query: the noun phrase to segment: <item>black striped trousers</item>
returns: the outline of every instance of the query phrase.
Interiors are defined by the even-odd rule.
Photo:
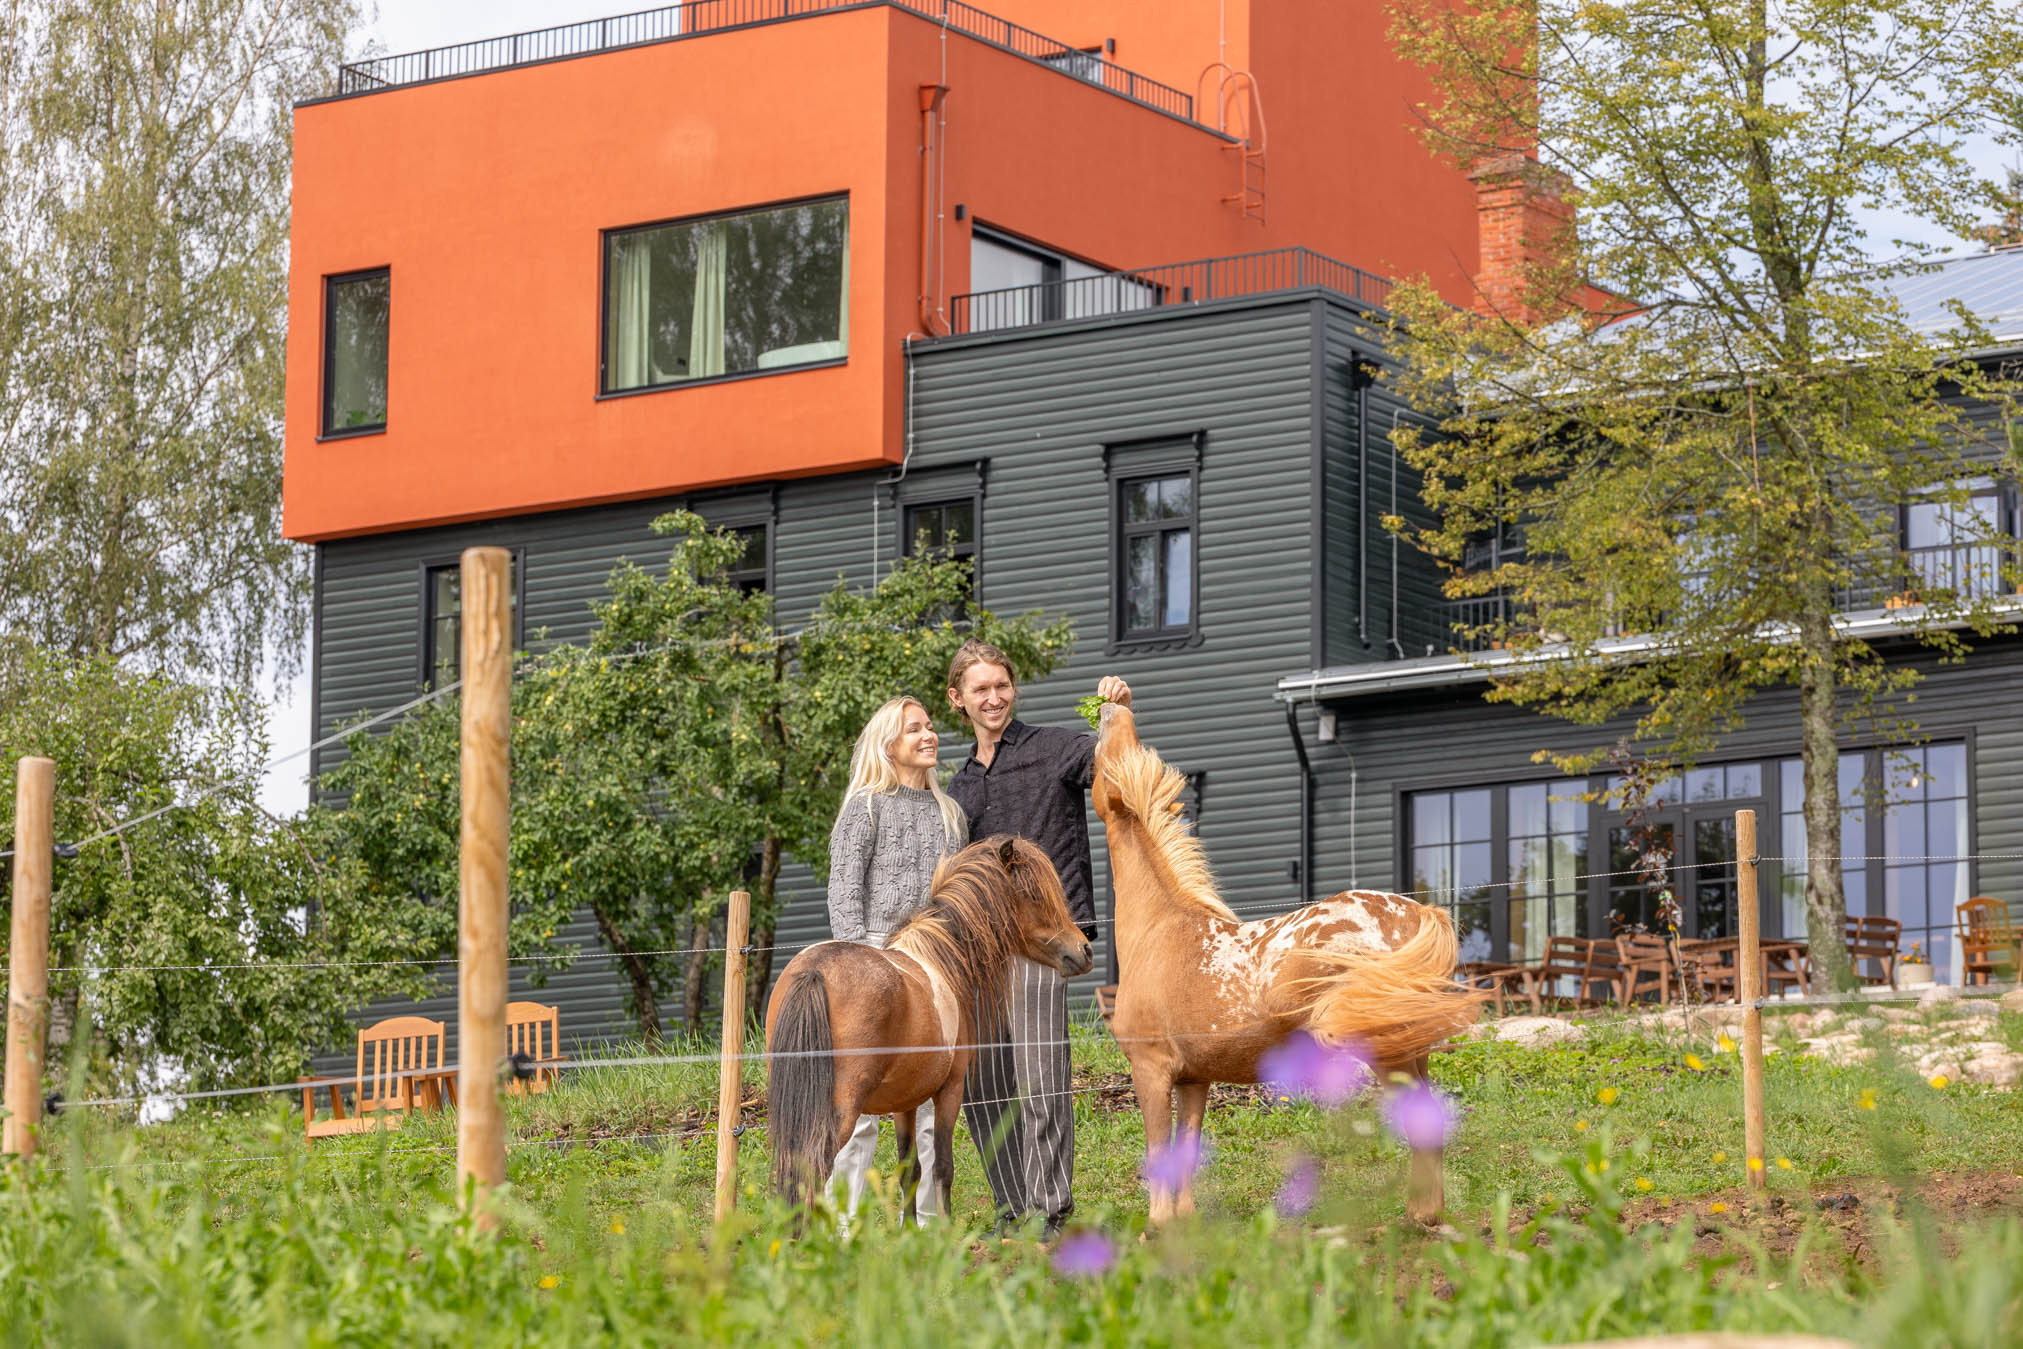
[[[1053,968],[1017,958],[1011,974],[1007,1001],[1008,1025],[980,1028],[978,1042],[989,1046],[975,1052],[965,1085],[964,1117],[983,1157],[987,1178],[1000,1215],[1016,1220],[1037,1212],[1050,1223],[1063,1222],[1072,1211],[1074,1120],[1065,979]]]

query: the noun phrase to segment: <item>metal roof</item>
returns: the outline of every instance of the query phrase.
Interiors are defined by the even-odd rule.
[[[1949,305],[1956,301],[1967,309],[2004,345],[2023,343],[2023,246],[1951,257],[1928,269],[1890,278],[1885,285],[1904,307],[1911,324],[1922,332],[1938,332],[1954,326],[1958,322]]]

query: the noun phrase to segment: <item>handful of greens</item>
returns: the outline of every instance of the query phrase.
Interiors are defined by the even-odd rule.
[[[1088,723],[1092,729],[1099,728],[1101,707],[1110,700],[1099,694],[1092,694],[1078,701],[1075,709]]]

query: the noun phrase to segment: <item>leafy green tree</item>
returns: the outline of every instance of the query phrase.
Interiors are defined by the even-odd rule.
[[[613,573],[589,643],[557,648],[524,664],[515,680],[510,861],[513,948],[521,954],[555,951],[555,935],[575,910],[586,906],[624,974],[641,1035],[655,1039],[663,1029],[662,1000],[681,984],[691,1027],[700,1020],[700,979],[709,962],[670,953],[709,945],[710,924],[733,888],[753,893],[751,1008],[762,1008],[770,975],[781,866],[791,856],[826,874],[828,833],[845,783],[851,746],[868,715],[887,698],[908,690],[933,707],[953,649],[972,632],[997,642],[1037,679],[1070,649],[1070,627],[1026,615],[1006,621],[974,606],[962,627],[950,620],[969,588],[967,564],[933,556],[909,557],[868,590],[838,583],[797,633],[776,627],[769,596],[742,592],[727,576],[745,543],[683,511],[655,522],[675,543],[664,571],[624,564]],[[375,890],[436,897],[456,894],[458,710],[454,696],[418,708],[386,734],[353,736],[350,759],[325,777],[324,790],[342,798],[356,856]],[[439,942],[454,943],[449,905],[431,898],[424,905],[443,914]]]
[[[328,833],[328,816],[282,821],[258,805],[265,741],[242,728],[258,722],[258,706],[220,707],[234,697],[158,675],[136,675],[106,657],[74,660],[30,651],[21,657],[21,694],[0,703],[0,761],[9,767],[23,755],[45,755],[57,763],[55,826],[59,841],[86,841],[74,858],[55,862],[51,923],[52,1065],[63,1065],[66,1046],[78,1042],[125,1087],[178,1073],[193,1087],[288,1079],[301,1071],[310,1051],[345,1039],[345,1014],[377,996],[420,988],[425,970],[408,962],[428,932],[406,897],[375,896],[361,886]],[[12,787],[0,794],[0,835],[12,838]],[[155,819],[139,819],[171,804],[177,807]]]
[[[281,537],[281,425],[292,102],[328,87],[355,15],[352,0],[213,0],[183,5],[106,0],[0,0],[0,627],[10,648],[116,656],[131,666],[251,682],[270,644],[287,673],[306,621],[307,555]]]
[[[1808,936],[1830,983],[1847,983],[1836,742],[1851,716],[1900,716],[1918,673],[1845,628],[1835,615],[1901,594],[1900,621],[1947,658],[1967,649],[1954,624],[1987,634],[2014,579],[2012,542],[1973,500],[1968,484],[2018,467],[2005,415],[1989,438],[1965,409],[1974,402],[2008,408],[2009,387],[1969,358],[1985,334],[1965,312],[1946,333],[1915,329],[1886,287],[1892,271],[1912,270],[1931,250],[1874,240],[1862,222],[1880,209],[1962,237],[2000,193],[1969,164],[1964,146],[2013,83],[2023,39],[2012,8],[1986,0],[1551,0],[1484,7],[1406,0],[1394,12],[1393,41],[1431,74],[1434,96],[1423,109],[1428,143],[1464,167],[1514,175],[1578,204],[1578,229],[1535,230],[1514,301],[1459,314],[1420,284],[1398,295],[1407,395],[1446,412],[1435,435],[1400,435],[1436,519],[1409,532],[1452,569],[1449,595],[1508,595],[1507,615],[1479,633],[1539,658],[1502,669],[1491,694],[1587,723],[1634,711],[1638,738],[1655,756],[1688,763],[1741,721],[1749,698],[1766,686],[1796,686],[1804,767]],[[1986,564],[1971,575],[1949,574],[1905,554],[1895,508],[1910,501],[1934,507]],[[1494,566],[1462,570],[1472,543],[1521,530],[1525,551]],[[1598,751],[1543,755],[1574,771],[1594,765]],[[1662,633],[1631,656],[1616,639]]]

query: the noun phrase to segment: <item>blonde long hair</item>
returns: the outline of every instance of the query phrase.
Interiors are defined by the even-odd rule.
[[[893,792],[905,784],[892,755],[892,747],[904,730],[906,708],[914,707],[931,716],[921,700],[904,695],[888,700],[871,715],[857,739],[851,759],[848,785],[837,817],[839,822],[855,800],[862,796],[865,810],[870,812],[872,794]],[[947,840],[952,846],[966,839],[967,819],[961,807],[942,790],[932,769],[927,774],[928,790],[932,793],[942,817]]]

